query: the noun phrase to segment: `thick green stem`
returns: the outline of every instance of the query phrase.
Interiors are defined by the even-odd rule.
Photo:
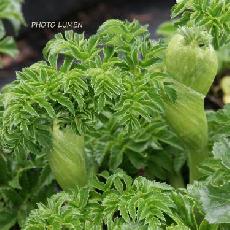
[[[176,188],[185,188],[185,185],[183,177],[181,173],[176,173],[178,174],[171,174],[169,175],[169,179],[170,185],[171,185]]]
[[[175,103],[166,100],[166,117],[170,125],[184,144],[185,151],[188,153],[187,159],[190,172],[190,183],[199,178],[200,174],[198,170],[198,164],[208,157],[208,131],[206,115],[204,109],[204,97],[207,93],[217,73],[218,63],[215,51],[211,45],[211,39],[208,33],[198,28],[191,28],[182,28],[180,32],[172,37],[168,45],[168,48],[166,54],[166,68],[175,81],[173,81],[177,94],[177,98]]]
[[[203,95],[180,83],[173,81],[173,83],[177,92],[177,98],[175,102],[166,101],[166,107],[165,105],[166,114],[166,118],[168,122],[178,136],[184,144],[185,148],[188,153],[188,164],[190,171],[190,176],[191,182],[196,179],[199,179],[200,175],[198,168],[199,163],[208,157],[207,144],[208,146],[208,132],[206,115],[204,109]]]
[[[208,156],[208,149],[206,145],[206,148],[203,149],[191,150],[188,151],[188,165],[190,170],[189,179],[190,183],[193,183],[194,180],[199,179],[201,175],[200,174],[198,167],[201,162],[205,160]]]
[[[78,136],[70,129],[60,130],[58,126],[54,124],[53,131],[53,148],[49,154],[49,163],[52,171],[56,179],[59,184],[64,190],[73,189],[77,186],[83,186],[87,183],[88,177],[86,167],[86,159],[84,151],[84,136]]]

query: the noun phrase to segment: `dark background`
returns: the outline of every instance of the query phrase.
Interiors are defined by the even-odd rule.
[[[55,33],[64,31],[56,28],[52,29],[31,29],[31,21],[54,21],[59,22],[78,21],[83,25],[82,29],[75,30],[78,32],[85,32],[86,36],[95,33],[99,25],[111,18],[132,20],[135,19],[139,20],[142,24],[149,24],[149,29],[153,38],[156,38],[155,31],[159,24],[166,20],[170,19],[170,9],[176,1],[174,0],[134,0],[132,1],[124,0],[48,0],[25,0],[23,7],[23,12],[27,25],[23,25],[16,37],[17,43],[20,53],[15,59],[7,57],[3,57],[5,63],[4,68],[0,70],[0,87],[9,82],[15,79],[15,71],[19,71],[24,67],[28,66],[42,58],[42,50],[49,39],[51,39]],[[7,23],[7,31],[9,35],[14,35],[11,26]]]

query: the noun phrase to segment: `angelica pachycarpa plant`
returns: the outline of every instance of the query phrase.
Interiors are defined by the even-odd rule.
[[[183,155],[184,150],[187,154],[182,159],[188,158],[191,181],[200,177],[196,164],[208,157],[207,123],[203,105],[203,99],[216,73],[217,63],[215,54],[208,39],[204,38],[207,34],[198,30],[184,29],[181,35],[176,35],[169,44],[166,53],[166,72],[164,71],[163,56],[164,45],[158,44],[150,40],[150,36],[146,28],[141,26],[136,22],[130,23],[117,20],[109,20],[100,27],[97,34],[85,39],[83,35],[66,32],[64,36],[59,34],[47,44],[44,53],[47,61],[35,64],[19,73],[16,81],[4,89],[2,96],[3,103],[1,139],[3,148],[25,159],[47,153],[50,167],[62,188],[68,189],[76,185],[76,181],[83,186],[92,174],[100,168],[113,169],[121,166],[131,173],[138,173],[138,169],[145,169],[146,175],[164,180],[173,181],[176,177],[175,186],[183,186],[183,179],[179,172],[184,160],[175,167],[173,159]],[[64,148],[64,143],[60,146],[59,142],[64,138],[71,143]],[[64,55],[64,60],[61,66],[57,65],[59,55]],[[68,168],[72,173],[65,173]]]
[[[17,73],[17,80],[3,88],[0,98],[0,133],[3,165],[7,163],[9,171],[13,176],[3,181],[4,188],[17,193],[20,191],[25,199],[20,199],[7,206],[7,202],[11,199],[11,193],[0,193],[2,210],[5,214],[4,225],[8,227],[15,223],[14,213],[8,218],[7,214],[13,209],[19,212],[18,217],[27,208],[29,194],[27,190],[23,190],[27,176],[31,176],[32,172],[44,172],[35,185],[31,187],[32,191],[39,191],[32,200],[40,201],[41,191],[46,190],[52,192],[54,178],[61,188],[67,192],[75,190],[74,196],[63,193],[51,199],[48,208],[41,205],[38,211],[34,211],[26,225],[28,229],[40,229],[48,224],[57,228],[77,229],[98,224],[114,229],[136,227],[142,229],[154,228],[183,229],[223,229],[221,224],[228,224],[228,212],[222,211],[229,206],[225,188],[223,192],[225,199],[221,201],[221,184],[216,182],[215,177],[208,174],[218,175],[219,181],[224,181],[229,168],[225,166],[224,173],[219,169],[226,158],[224,148],[228,140],[226,124],[221,129],[222,120],[227,121],[230,116],[227,108],[222,111],[225,115],[209,113],[209,131],[204,105],[204,97],[207,93],[217,72],[217,58],[213,46],[219,38],[207,27],[200,25],[196,26],[197,20],[191,18],[191,24],[186,20],[186,26],[179,29],[168,43],[152,41],[146,26],[141,26],[137,21],[131,22],[116,20],[108,20],[99,29],[96,34],[88,38],[70,31],[55,36],[44,49],[45,60],[37,63]],[[167,182],[175,187],[185,187],[185,177],[182,173],[182,168],[189,174],[190,181],[207,179],[192,190],[191,195],[198,195],[201,199],[195,197],[194,204],[172,200],[171,195],[175,193],[183,199],[187,199],[187,192],[179,192],[171,188],[165,193],[171,197],[164,196],[165,191],[154,191],[160,196],[155,199],[152,192],[150,198],[157,204],[159,198],[164,203],[159,203],[159,209],[153,205],[150,210],[143,204],[148,204],[149,195],[138,193],[139,188],[135,187],[139,179],[131,186],[132,194],[127,193],[121,180],[114,179],[115,189],[108,185],[108,191],[101,187],[94,190],[93,196],[89,195],[88,184],[92,177],[104,170],[115,170],[120,167],[133,177],[141,174],[149,178]],[[134,209],[119,203],[119,197],[132,198],[138,202]],[[216,201],[221,203],[217,213],[223,213],[222,219],[216,214],[210,218],[209,209],[215,207]],[[106,197],[108,192],[112,194],[107,197],[114,201],[110,209],[102,205],[105,200],[97,197]],[[84,195],[81,205],[74,209],[76,194]],[[225,139],[225,143],[220,143],[215,140],[217,134]],[[209,192],[217,197],[208,196],[208,203],[204,197]],[[203,162],[204,168],[199,172],[198,165]],[[203,169],[210,168],[213,162],[215,166],[213,171]],[[200,207],[198,213],[191,214],[195,208]],[[213,145],[218,146],[212,154],[211,150]],[[162,186],[162,184],[154,183],[153,187]],[[201,17],[206,18],[205,10]],[[50,219],[49,213],[53,213],[53,218]],[[199,1],[188,1],[194,4]],[[210,0],[206,4],[211,7]],[[219,157],[217,151],[223,153]],[[214,162],[209,159],[218,158]],[[56,210],[62,210],[57,215]],[[24,226],[23,220],[19,225]],[[189,215],[184,216],[187,210]],[[173,215],[183,209],[179,214]],[[74,217],[80,212],[78,218]],[[187,7],[182,8],[187,12]],[[148,180],[147,184],[153,185]],[[95,220],[88,224],[91,219]],[[111,184],[109,178],[107,183]],[[40,183],[43,178],[44,183]],[[136,197],[136,193],[141,197]]]
[[[163,116],[163,105],[162,96],[170,101],[175,99],[175,92],[170,83],[165,85],[163,80],[167,74],[148,71],[150,67],[158,66],[161,59],[161,53],[164,47],[150,40],[148,30],[136,22],[130,23],[117,20],[109,20],[99,30],[97,34],[86,40],[83,35],[66,32],[64,36],[60,34],[56,35],[54,39],[50,41],[44,51],[47,62],[42,62],[35,64],[19,73],[16,81],[4,89],[2,95],[3,104],[1,137],[3,149],[26,159],[33,154],[32,158],[40,155],[44,156],[46,150],[48,155],[51,168],[63,188],[75,186],[77,180],[82,184],[87,182],[87,172],[89,168],[105,167],[109,169],[114,169],[122,165],[125,159],[131,165],[125,167],[129,170],[134,172],[148,165],[147,158],[155,150],[163,150],[163,145],[172,146],[183,151],[179,144],[175,142],[176,137],[167,125]],[[68,149],[63,149],[61,154],[56,146],[57,137],[66,135],[76,135],[75,140],[79,139],[79,151],[76,145],[66,145]],[[166,179],[168,171],[174,172],[172,164],[172,157],[163,153],[169,164],[161,169],[162,173],[161,178]],[[75,172],[72,179],[68,180],[64,177],[66,170],[71,168]],[[64,55],[64,60],[61,66],[57,67],[58,55]],[[80,157],[68,157],[68,151]],[[82,174],[73,168],[83,167]],[[144,133],[148,130],[152,130],[152,133]],[[67,160],[61,161],[61,156]],[[66,138],[66,143],[71,138]],[[83,149],[81,143],[85,143]],[[56,164],[59,160],[62,164]],[[82,159],[83,155],[87,159]],[[51,147],[47,150],[47,146]]]
[[[47,205],[40,204],[38,209],[32,211],[25,225],[25,230],[36,230],[49,228],[58,230],[63,229],[93,229],[97,230],[104,229],[112,230],[117,229],[137,229],[142,230],[147,229],[151,230],[162,229],[172,230],[181,229],[185,230],[194,229],[217,229],[214,225],[210,225],[203,219],[204,215],[198,203],[188,194],[184,191],[178,192],[170,186],[164,183],[148,181],[145,177],[139,177],[134,180],[122,171],[118,171],[111,176],[106,172],[102,173],[87,186],[76,190],[72,193],[68,193],[62,192],[48,199]]]
[[[5,165],[6,158],[10,176],[1,182],[1,187],[7,188],[0,193],[2,208],[1,213],[4,218],[0,223],[2,227],[7,229],[18,222],[22,227],[26,216],[35,203],[43,200],[42,191],[46,190],[49,194],[53,193],[53,178],[49,170],[63,189],[68,190],[87,183],[90,177],[101,168],[115,169],[119,166],[126,169],[131,174],[136,175],[140,169],[145,168],[149,176],[164,180],[179,172],[184,160],[173,169],[173,149],[169,155],[164,149],[166,147],[176,149],[183,155],[183,149],[180,145],[175,134],[170,130],[161,114],[163,112],[161,95],[170,100],[174,100],[175,93],[170,84],[164,84],[161,80],[167,75],[162,73],[150,73],[149,68],[156,66],[160,69],[163,46],[150,40],[148,30],[137,22],[130,23],[117,20],[106,21],[97,34],[87,39],[82,35],[66,32],[64,36],[59,34],[48,43],[44,53],[47,61],[39,62],[17,73],[17,80],[4,88],[1,93],[0,102],[0,133],[2,153],[1,164]],[[24,183],[35,169],[37,173],[32,176],[38,183],[31,185],[30,190],[24,189]],[[19,189],[20,195],[12,201],[9,191],[17,193]],[[34,191],[39,191],[31,203],[28,199]],[[59,55],[64,61],[60,64]],[[164,163],[161,159],[165,159]]]

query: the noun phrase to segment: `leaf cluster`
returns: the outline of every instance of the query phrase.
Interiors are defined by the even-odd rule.
[[[229,121],[230,117],[230,106],[227,104],[224,108],[216,112],[212,111],[208,111],[207,114],[209,131],[210,143],[212,144],[216,141],[221,139],[225,137],[229,137],[230,135],[230,125]]]
[[[174,165],[174,159],[178,151],[183,156],[183,149],[174,133],[169,128],[163,116],[163,97],[173,101],[177,97],[171,84],[164,81],[169,76],[159,71],[163,68],[162,52],[165,48],[163,44],[151,41],[149,32],[136,21],[130,23],[117,20],[111,20],[102,25],[95,35],[85,39],[84,34],[76,34],[68,30],[64,35],[58,34],[48,43],[44,50],[45,61],[39,62],[17,73],[17,79],[2,90],[0,97],[0,143],[4,158],[9,164],[11,178],[6,180],[4,184],[11,193],[20,194],[20,202],[14,199],[10,203],[11,197],[8,192],[0,194],[0,199],[3,199],[2,213],[14,213],[3,221],[11,226],[18,221],[21,226],[28,212],[36,202],[42,202],[44,189],[51,195],[54,189],[47,160],[47,156],[52,148],[52,140],[53,124],[55,123],[62,129],[70,128],[77,135],[85,135],[85,150],[89,160],[101,170],[121,167],[131,174],[136,176],[144,167],[149,177],[155,177],[165,181],[174,171],[179,171],[184,163],[185,157]],[[40,185],[40,176],[45,169],[50,180],[46,186]],[[24,180],[32,177],[35,184],[31,184],[30,190],[24,189]],[[21,212],[21,208],[26,211],[21,217],[11,222],[11,217],[19,216],[15,211]],[[172,149],[169,154],[165,149]],[[10,186],[13,179],[14,186]]]
[[[134,180],[122,171],[119,170],[110,176],[106,173],[99,174],[99,177],[92,181],[90,185],[80,189],[70,194],[63,192],[55,195],[48,199],[47,205],[39,204],[38,209],[34,210],[29,217],[25,226],[25,230],[46,229],[48,228],[55,229],[129,229],[133,228],[138,229],[181,229],[185,230],[192,229],[198,229],[199,222],[197,218],[198,216],[202,217],[202,212],[198,208],[193,198],[174,189],[169,185],[162,183],[149,181],[143,177],[139,177]]]
[[[155,158],[161,158],[153,150],[160,150],[169,145],[182,151],[177,139],[166,123],[163,114],[163,105],[162,98],[166,97],[170,100],[175,100],[176,95],[171,84],[166,82],[168,76],[158,71],[162,64],[162,55],[163,45],[150,40],[149,32],[136,21],[130,23],[117,20],[109,20],[100,27],[97,34],[86,39],[83,34],[76,34],[70,31],[66,32],[65,35],[58,34],[47,45],[44,51],[46,61],[37,63],[17,74],[17,80],[3,90],[2,97],[3,105],[1,134],[3,149],[16,155],[23,154],[25,159],[31,154],[38,155],[44,152],[44,148],[48,149],[51,142],[50,135],[54,121],[58,123],[61,128],[70,127],[76,134],[85,135],[88,152],[100,166],[109,159],[109,164],[105,168],[115,169],[123,163],[124,158],[131,162],[131,168],[137,170],[146,166],[146,159],[151,155]],[[159,177],[164,180],[170,171],[174,170],[172,165],[173,157],[162,153],[168,162],[168,167],[159,159]]]
[[[0,175],[1,173],[0,182],[0,230],[6,230],[10,229],[17,224],[22,227],[24,224],[26,218],[32,209],[36,208],[36,203],[41,202],[45,202],[48,197],[55,193],[55,186],[53,182],[53,177],[48,166],[43,167],[43,165],[47,165],[44,162],[38,159],[35,163],[31,162],[28,163],[20,159],[16,158],[12,156],[6,156],[0,151]]]

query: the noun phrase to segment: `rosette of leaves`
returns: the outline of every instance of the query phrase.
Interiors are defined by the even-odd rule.
[[[16,32],[19,29],[20,25],[25,23],[21,10],[21,5],[23,1],[24,0],[1,0],[0,5],[0,55],[5,54],[14,57],[17,53],[18,52],[14,40],[11,36],[6,36],[5,30],[3,22],[5,20],[10,21],[10,22],[13,26]],[[0,61],[0,65],[1,67],[1,63]]]
[[[31,230],[51,228],[54,229],[109,229],[152,229],[181,229],[185,230],[212,229],[218,229],[213,225],[208,224],[203,218],[203,213],[200,207],[192,197],[181,191],[177,191],[170,186],[163,183],[153,182],[149,181],[143,177],[139,177],[134,180],[121,171],[117,171],[116,173],[110,176],[106,173],[100,174],[99,179],[92,180],[91,184],[72,193],[67,193],[63,192],[49,198],[47,205],[39,204],[38,209],[33,210],[28,219],[25,226],[24,230]]]
[[[53,125],[57,124],[59,131],[68,144],[67,132],[84,139],[85,147],[78,153],[87,157],[84,170],[101,167],[107,169],[115,169],[122,165],[132,174],[137,174],[139,170],[148,167],[151,175],[166,181],[176,171],[173,163],[174,153],[167,154],[164,150],[168,145],[177,150],[171,152],[184,152],[175,135],[167,125],[163,116],[163,109],[162,96],[174,101],[175,97],[175,92],[170,84],[164,84],[164,79],[169,77],[164,73],[149,71],[155,68],[161,69],[162,45],[151,41],[149,33],[146,28],[141,26],[135,21],[131,23],[117,20],[109,20],[100,27],[97,34],[87,39],[81,34],[75,34],[69,30],[64,36],[59,34],[47,44],[44,53],[47,61],[37,63],[17,74],[17,80],[3,90],[3,100],[4,110],[2,114],[3,122],[1,135],[3,149],[26,159],[31,155],[38,156],[44,153],[44,147],[50,146],[47,154],[58,157],[57,150],[54,138],[56,132]],[[67,168],[78,167],[79,159],[73,158],[76,164],[70,166],[69,161],[58,166],[51,162],[58,162],[60,158],[55,160],[50,158],[51,169],[63,175]],[[62,188],[68,188],[75,184],[75,177],[69,185],[63,177],[65,186],[62,182]],[[69,149],[66,153],[72,151],[73,156],[76,152]],[[68,154],[62,153],[68,160]],[[152,168],[155,163],[156,169]],[[78,149],[77,145],[73,149]],[[180,165],[176,170],[180,170]]]
[[[147,29],[136,22],[131,23],[112,20],[104,24],[97,34],[87,39],[81,34],[75,34],[69,31],[64,35],[58,34],[48,44],[44,52],[46,61],[36,63],[17,74],[17,80],[2,89],[0,115],[0,128],[1,148],[4,156],[10,166],[12,176],[3,183],[12,191],[22,193],[26,198],[32,194],[23,188],[24,174],[34,177],[34,182],[38,181],[43,170],[47,170],[47,177],[50,178],[50,167],[55,178],[63,189],[67,190],[86,183],[92,173],[106,169],[115,169],[120,166],[132,175],[136,175],[145,168],[145,174],[152,178],[158,178],[162,180],[169,180],[172,175],[180,174],[180,170],[185,161],[183,150],[176,136],[169,128],[163,116],[163,109],[162,96],[173,101],[175,97],[175,93],[170,84],[164,84],[164,79],[169,77],[165,74],[158,72],[162,67],[162,45],[151,41]],[[35,202],[35,198],[29,201],[21,199],[24,205],[20,206],[20,203],[12,204],[6,209],[5,205],[12,198],[6,194],[3,201],[2,212],[13,212],[22,208],[29,210]],[[48,185],[35,185],[31,185],[31,192],[35,186],[38,191],[45,189],[52,192],[53,184],[51,178]],[[44,198],[38,194],[36,202]],[[25,215],[20,220],[15,218],[21,224]],[[114,33],[119,29],[121,34]],[[183,182],[180,177],[180,187]],[[171,149],[167,153],[166,149]],[[4,219],[3,224],[7,223]]]

